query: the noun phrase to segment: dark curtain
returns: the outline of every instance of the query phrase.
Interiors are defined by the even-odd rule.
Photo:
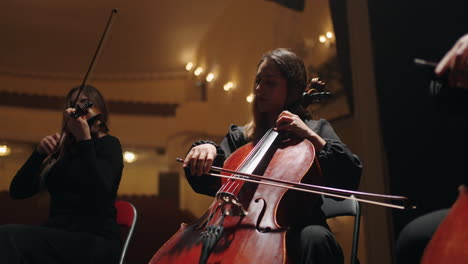
[[[421,58],[438,62],[458,38],[468,31],[467,15],[468,1],[448,0],[443,1],[425,0],[401,0],[391,1],[369,0],[368,4],[373,48],[376,83],[383,138],[388,161],[390,189],[392,194],[406,195],[416,202],[418,209],[410,212],[394,210],[393,215],[395,235],[397,235],[404,225],[417,216],[437,209],[450,207],[457,197],[457,185],[468,181],[468,171],[465,167],[468,147],[468,122],[466,92],[444,98],[430,96],[428,84],[433,72],[414,66],[413,58]]]

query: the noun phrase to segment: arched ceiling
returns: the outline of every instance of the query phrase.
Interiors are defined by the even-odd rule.
[[[126,76],[177,72],[182,70],[186,62],[193,59],[199,42],[214,20],[232,0],[199,0],[195,1],[179,0],[164,1],[152,0],[130,1],[126,0],[72,1],[46,0],[42,1],[28,0],[6,0],[0,2],[0,73],[46,76],[51,75],[82,75],[87,69],[98,43],[112,9],[117,8],[119,10],[95,70],[95,75]]]

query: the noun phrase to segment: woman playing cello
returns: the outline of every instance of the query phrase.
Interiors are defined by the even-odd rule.
[[[285,49],[276,49],[263,55],[258,64],[254,88],[254,98],[252,112],[253,120],[244,126],[232,125],[228,133],[219,146],[211,141],[201,141],[195,142],[186,157],[184,163],[187,178],[193,189],[198,193],[214,196],[221,185],[221,179],[206,175],[214,165],[222,166],[225,159],[242,146],[250,142],[256,142],[271,127],[280,132],[285,132],[295,137],[308,140],[313,144],[324,178],[326,186],[354,190],[358,188],[362,167],[359,158],[351,152],[347,146],[342,143],[329,123],[325,119],[311,120],[308,112],[303,108],[297,106],[307,85],[307,74],[302,59],[292,52]],[[343,256],[342,251],[326,223],[324,215],[320,208],[321,202],[311,204],[310,214],[296,222],[294,226],[287,233],[288,252],[295,252],[293,258],[294,262],[303,263],[343,263]],[[291,249],[292,244],[299,245],[298,249]]]

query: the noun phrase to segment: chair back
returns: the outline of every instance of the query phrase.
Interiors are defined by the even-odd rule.
[[[339,216],[356,216],[360,213],[359,202],[355,200],[347,199],[339,201],[327,196],[322,195],[323,203],[321,208],[325,214],[327,218],[331,218]],[[355,195],[349,196],[355,198]]]
[[[137,217],[137,213],[136,209],[130,202],[126,201],[116,201],[115,206],[117,213],[117,224],[126,228],[127,232],[123,240],[124,244],[123,245],[121,254],[119,264],[123,264],[126,252],[136,224]]]
[[[355,200],[347,199],[339,201],[327,196],[322,195],[323,203],[321,208],[327,218],[331,218],[339,216],[355,216],[354,227],[352,244],[351,255],[351,264],[359,263],[357,256],[358,246],[359,241],[360,221],[360,209],[359,202]],[[356,196],[351,195],[352,199]]]

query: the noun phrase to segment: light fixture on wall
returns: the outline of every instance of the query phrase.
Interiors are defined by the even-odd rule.
[[[197,67],[194,72],[195,77],[196,76],[198,76],[203,72],[203,68],[201,67]]]
[[[319,38],[318,38],[320,43],[326,45],[324,46],[328,47],[334,44],[334,34],[331,32],[329,31],[324,34],[319,36]]]
[[[185,67],[186,70],[189,71],[193,69],[194,65],[192,62],[188,62]]]
[[[230,81],[226,83],[223,87],[224,90],[227,91],[228,91],[234,88],[234,83]]]
[[[137,160],[137,156],[134,152],[126,151],[125,151],[123,155],[124,159],[124,161],[128,163],[132,163],[136,161]]]
[[[0,145],[0,156],[7,156],[11,153],[11,149],[6,145]]]
[[[246,101],[249,103],[252,103],[254,98],[254,96],[252,93],[250,94],[246,97]]]
[[[204,68],[200,66],[196,66],[194,62],[188,62],[185,67],[185,69],[189,72],[193,70],[194,77],[195,76],[196,76],[195,80],[195,84],[200,90],[200,97],[201,101],[206,101],[207,99],[207,85],[212,82],[216,79],[218,74],[215,75],[215,72],[210,72],[206,71],[207,73],[206,75],[204,74],[205,70]],[[228,82],[224,84],[223,89],[227,92],[235,88],[235,84],[231,81],[228,81]]]
[[[212,73],[210,73],[206,76],[205,80],[208,82],[212,82],[214,79],[215,75]]]

